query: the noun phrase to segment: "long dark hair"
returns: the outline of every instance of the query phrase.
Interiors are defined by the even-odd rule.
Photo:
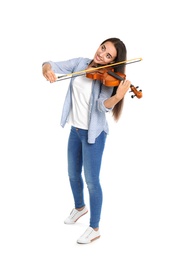
[[[125,61],[127,58],[127,50],[125,44],[118,38],[109,38],[107,39],[101,43],[101,45],[108,41],[112,42],[114,45],[116,49],[117,53],[117,55],[113,63],[117,63],[123,61]],[[124,102],[124,98],[118,102],[114,107],[112,111],[113,116],[116,122],[117,121],[118,121],[121,115],[123,107]],[[126,64],[125,63],[121,63],[123,64],[114,67],[114,72],[120,72],[124,74],[125,74],[125,68]],[[117,86],[116,85],[113,89],[113,92],[111,96],[115,95],[117,90]]]

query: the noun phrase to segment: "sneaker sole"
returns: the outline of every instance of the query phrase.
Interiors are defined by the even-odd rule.
[[[78,244],[89,244],[96,240],[100,238],[100,236],[95,237],[94,239],[90,240],[90,242],[89,243],[85,243],[79,242],[77,241]]]

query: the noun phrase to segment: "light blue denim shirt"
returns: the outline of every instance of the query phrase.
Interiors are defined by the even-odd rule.
[[[89,113],[88,137],[88,143],[95,143],[95,139],[99,136],[102,131],[105,131],[109,135],[109,128],[108,123],[106,117],[106,113],[113,109],[107,109],[104,105],[104,101],[110,97],[112,93],[113,89],[112,87],[107,87],[102,84],[99,80],[92,80],[92,92],[90,100]],[[52,69],[55,73],[62,74],[68,74],[85,70],[92,59],[79,57],[65,61],[55,62],[50,61],[46,62],[51,64]],[[72,90],[72,83],[75,77],[71,78],[68,90],[66,94],[61,117],[61,126],[64,127],[67,121],[71,106],[72,106],[71,92]]]

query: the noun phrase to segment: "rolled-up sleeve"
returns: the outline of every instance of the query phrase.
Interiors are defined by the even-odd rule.
[[[103,85],[102,84],[101,92],[98,100],[97,101],[97,107],[100,112],[108,112],[112,110],[113,108],[114,107],[110,108],[105,107],[104,103],[106,99],[110,98],[112,94],[113,90],[113,87],[107,87]]]

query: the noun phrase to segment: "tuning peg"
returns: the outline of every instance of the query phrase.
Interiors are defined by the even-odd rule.
[[[136,95],[132,95],[130,96],[133,98],[136,96],[137,98],[141,98],[142,96],[142,90],[138,90],[139,86],[134,87],[133,85],[130,86],[131,90],[130,89],[129,93],[132,92]]]

